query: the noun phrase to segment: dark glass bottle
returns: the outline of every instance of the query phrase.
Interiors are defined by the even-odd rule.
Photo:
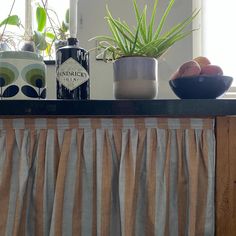
[[[56,53],[56,68],[57,90],[57,99],[68,99],[81,100],[85,100],[89,99],[90,95],[89,76],[89,55],[87,51],[79,47],[78,46],[78,42],[76,38],[69,38],[66,46],[58,49]]]

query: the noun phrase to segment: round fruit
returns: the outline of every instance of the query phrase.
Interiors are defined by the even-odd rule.
[[[204,67],[203,67],[201,71],[201,74],[208,75],[223,75],[223,71],[222,68],[216,65],[208,65]]]
[[[179,67],[178,72],[180,76],[181,77],[196,76],[200,74],[201,72],[201,70],[200,65],[196,62],[192,60],[193,61],[190,61],[186,62]]]
[[[210,61],[207,57],[200,56],[193,59],[193,60],[197,62],[200,66],[202,68],[212,63]]]

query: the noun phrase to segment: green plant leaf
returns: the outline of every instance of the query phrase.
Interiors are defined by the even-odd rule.
[[[45,34],[42,33],[38,31],[34,31],[33,39],[35,43],[36,48],[41,51],[45,50],[47,47],[47,42],[45,38]]]
[[[64,22],[63,20],[61,28],[62,32],[66,33],[69,29],[69,24]]]
[[[193,32],[191,29],[186,31],[187,27],[191,24],[195,17],[198,15],[199,11],[194,11],[191,15],[180,22],[176,24],[165,32],[162,32],[167,18],[174,4],[175,0],[168,0],[168,5],[161,17],[156,29],[154,30],[155,19],[159,0],[155,0],[152,11],[150,20],[151,21],[147,22],[147,8],[146,4],[142,11],[140,11],[138,6],[136,0],[133,0],[133,6],[135,14],[137,25],[131,28],[126,22],[119,19],[115,19],[111,14],[107,6],[106,7],[107,11],[107,15],[105,18],[108,24],[110,30],[113,36],[99,36],[92,38],[100,41],[99,46],[104,52],[105,58],[109,57],[113,60],[123,56],[146,56],[153,57],[157,58],[164,54],[170,47],[178,41],[186,37]]]
[[[147,16],[146,11],[147,13],[147,5],[145,5],[142,15],[140,17],[140,30],[142,37],[143,40],[146,44],[148,39],[147,36],[147,25],[146,20]],[[138,21],[138,25],[137,27],[139,26],[139,22]]]
[[[37,31],[42,32],[44,29],[46,25],[47,17],[46,10],[42,7],[38,6],[36,10],[36,19],[38,27],[37,26]]]
[[[5,19],[0,23],[0,27],[6,24],[11,25],[17,26],[19,27],[21,23],[20,20],[19,16],[15,15],[12,15],[10,16]]]
[[[146,15],[146,11],[144,8],[143,14],[142,14],[138,23],[137,29],[134,42],[131,49],[130,53],[132,56],[132,53],[134,53],[137,43],[139,32],[140,28],[141,29],[143,22],[143,17],[147,16]]]
[[[69,9],[67,9],[65,15],[65,23],[69,24]]]
[[[175,1],[176,0],[170,0],[170,1],[163,15],[159,24],[155,33],[154,39],[155,37],[155,39],[159,37],[159,35],[161,32],[165,23],[166,19],[169,14],[169,13],[172,8]]]
[[[56,39],[55,34],[54,34],[50,32],[47,32],[45,33],[46,37],[47,37],[53,40],[55,40]]]
[[[152,40],[153,28],[156,14],[156,10],[158,5],[158,2],[160,1],[156,0],[155,1],[153,8],[152,15],[150,21],[150,23],[148,29],[148,41],[151,41]]]

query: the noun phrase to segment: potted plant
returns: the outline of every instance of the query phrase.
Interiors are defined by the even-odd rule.
[[[38,24],[37,30],[34,31],[34,39],[36,46],[36,47],[41,53],[45,53],[46,51],[46,56],[49,56],[49,58],[52,58],[53,53],[59,48],[66,45],[67,43],[68,34],[69,30],[69,9],[66,10],[65,14],[65,18],[64,20],[60,20],[58,16],[57,12],[52,9],[47,7],[45,1],[41,0],[41,5],[38,5],[36,9],[36,18],[37,26]],[[48,27],[46,24],[47,20],[48,22]],[[54,48],[52,47],[55,46]]]
[[[138,6],[136,0],[133,0],[133,6],[136,18],[136,27],[131,27],[124,21],[114,18],[108,8],[106,6],[107,14],[105,18],[107,22],[112,35],[110,36],[97,36],[93,39],[99,40],[99,44],[98,48],[103,51],[104,60],[108,61],[110,60],[114,61],[113,65],[114,71],[114,97],[120,99],[151,99],[156,97],[157,93],[157,73],[158,63],[157,59],[161,56],[174,44],[189,35],[193,31],[186,29],[199,12],[194,10],[191,15],[175,25],[163,33],[163,27],[175,1],[176,0],[170,0],[168,5],[155,29],[154,28],[156,15],[156,11],[158,4],[158,0],[155,0],[151,16],[150,21],[147,20],[147,5],[141,12]]]
[[[0,28],[2,25],[3,29],[1,33],[0,42],[6,42],[8,46],[7,49],[9,50],[1,50],[6,48],[1,48],[0,53],[0,99],[46,99],[46,68],[42,57],[36,53],[32,52],[31,48],[27,51],[17,51],[17,41],[20,39],[26,39],[25,36],[20,36],[15,33],[10,33],[6,31],[6,25],[21,26],[24,28],[20,22],[19,16],[15,15],[11,15],[11,13],[15,3],[15,0],[13,0],[11,5],[11,9],[9,13],[7,18],[0,23]],[[9,43],[9,33],[11,37],[11,41]]]

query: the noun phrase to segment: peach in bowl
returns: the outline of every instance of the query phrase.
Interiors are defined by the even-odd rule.
[[[230,87],[232,83],[233,79],[232,77],[223,75],[223,71],[220,66],[214,65],[211,64],[209,59],[205,57],[199,57],[190,61],[183,63],[171,77],[169,84],[174,93],[181,99],[214,99],[222,96]]]

